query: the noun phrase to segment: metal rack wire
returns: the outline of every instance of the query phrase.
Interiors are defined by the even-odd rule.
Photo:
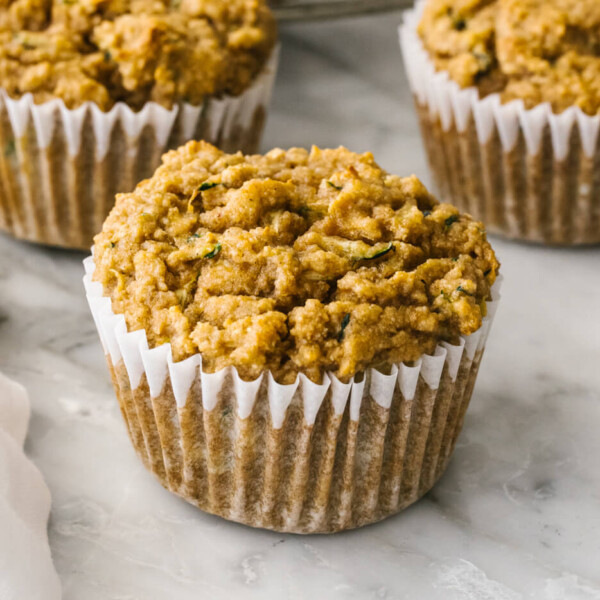
[[[271,4],[278,18],[283,21],[312,20],[324,19],[386,11],[410,7],[413,0],[272,0]]]

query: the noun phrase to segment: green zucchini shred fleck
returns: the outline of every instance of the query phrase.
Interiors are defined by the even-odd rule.
[[[345,331],[350,321],[351,315],[348,313],[344,315],[344,316],[341,323],[341,328],[337,338],[338,342],[342,342],[344,338]]]
[[[4,153],[5,157],[8,157],[14,155],[16,151],[16,147],[15,140],[11,138],[5,145],[4,149]]]
[[[204,182],[199,186],[198,190],[201,192],[209,190],[221,184],[216,182]]]
[[[455,214],[456,215],[452,215],[445,220],[445,226],[446,228],[450,228],[453,224],[459,220],[459,215]]]
[[[375,251],[375,253],[371,255],[368,254],[362,257],[355,259],[358,260],[373,260],[382,257],[386,255],[390,252],[395,251],[395,247],[393,242],[390,242],[387,248],[383,249],[384,250]]]
[[[220,253],[222,249],[222,245],[218,242],[213,249],[213,250],[206,254],[201,258],[206,259],[211,259],[215,257]]]

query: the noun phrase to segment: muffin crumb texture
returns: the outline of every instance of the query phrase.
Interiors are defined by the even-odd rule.
[[[274,45],[276,33],[274,20],[264,0],[1,0],[0,5],[0,79],[3,87],[12,98],[32,93],[36,104],[58,97],[63,100],[68,108],[74,108],[87,101],[95,102],[102,110],[108,110],[117,102],[122,101],[137,110],[150,100],[169,107],[181,100],[198,106],[206,96],[238,95],[246,89],[264,65]]]
[[[326,371],[345,381],[373,366],[385,371],[395,363],[413,361],[434,350],[439,341],[456,342],[461,334],[469,335],[480,328],[499,265],[481,224],[449,205],[437,203],[417,178],[392,176],[378,167],[370,153],[359,155],[342,148],[332,150],[276,149],[265,155],[226,154],[205,142],[192,142],[167,154],[153,178],[141,182],[133,193],[121,194],[95,242],[95,279],[101,282],[115,312],[124,314],[129,331],[145,329],[151,347],[170,342],[176,362],[201,352],[206,373],[234,365],[244,380],[252,380],[268,369],[280,383],[291,383],[300,372],[319,383]]]
[[[528,109],[541,103],[549,102],[555,112],[561,112],[572,106],[579,106],[586,114],[595,115],[600,111],[600,2],[596,0],[430,0],[426,5],[419,32],[438,69],[448,71],[452,79],[463,87],[477,86],[483,96],[499,92],[504,102],[521,98]]]

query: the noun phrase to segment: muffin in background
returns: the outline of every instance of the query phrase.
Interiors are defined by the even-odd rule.
[[[466,3],[455,0],[419,0],[414,10],[407,11],[399,34],[410,86],[413,92],[430,166],[442,199],[453,203],[483,221],[490,232],[521,240],[557,245],[591,244],[600,242],[600,179],[597,175],[600,162],[598,135],[600,124],[600,4],[594,0],[476,0]]]
[[[229,151],[257,151],[276,70],[277,58],[275,21],[264,0],[209,0],[203,1],[135,0],[100,2],[41,0],[32,3],[19,0],[0,6],[0,229],[28,241],[73,248],[89,248],[114,202],[115,193],[131,191],[139,181],[153,174],[164,152],[191,139],[205,139]]]
[[[496,304],[498,263],[481,224],[434,199],[416,177],[400,178],[380,169],[370,154],[359,155],[346,150],[274,150],[265,155],[227,154],[206,143],[192,142],[163,156],[163,165],[131,194],[120,194],[86,264],[85,286],[131,440],[139,456],[165,487],[206,511],[248,525],[298,533],[333,532],[378,521],[407,507],[430,489],[444,471],[463,423]]]

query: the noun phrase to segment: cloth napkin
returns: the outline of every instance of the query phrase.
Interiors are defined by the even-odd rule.
[[[50,493],[38,469],[26,458],[23,449],[30,413],[29,400],[23,387],[11,381],[0,373],[0,600],[61,600],[60,583],[52,562],[47,533],[47,524],[50,508]]]

